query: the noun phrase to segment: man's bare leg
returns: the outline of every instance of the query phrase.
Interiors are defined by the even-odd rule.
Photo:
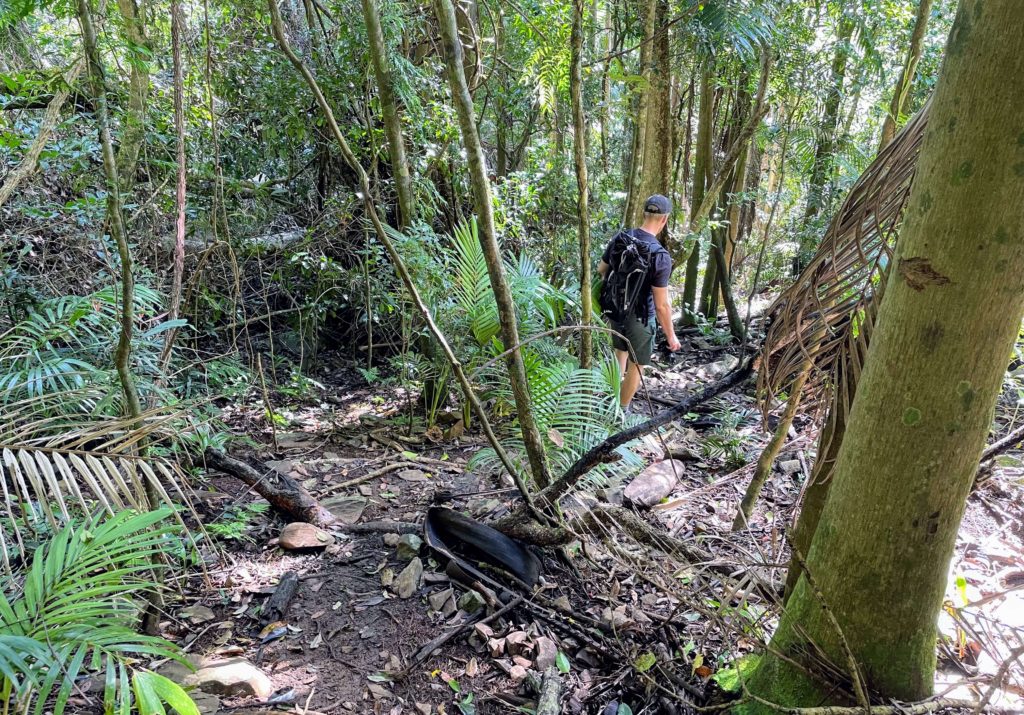
[[[638,365],[628,360],[628,353],[624,351],[620,351],[616,350],[616,357],[619,363],[620,373],[623,377],[620,386],[620,404],[623,409],[626,409],[635,395],[640,385],[640,369]]]

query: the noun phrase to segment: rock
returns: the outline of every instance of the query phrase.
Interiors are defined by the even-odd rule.
[[[279,539],[279,545],[285,550],[303,550],[324,548],[334,542],[333,537],[325,531],[311,524],[300,522],[294,522],[287,525],[281,532]]]
[[[521,666],[527,669],[531,668],[532,662],[530,659],[521,656],[513,656],[513,663]]]
[[[596,496],[603,501],[616,506],[621,506],[624,498],[624,489],[621,487],[608,487],[596,491]]]
[[[432,706],[429,704],[416,702],[414,705],[415,711],[421,715],[431,715],[432,711]]]
[[[492,658],[497,658],[504,654],[505,650],[505,638],[497,639],[492,638],[487,641],[488,650]]]
[[[373,486],[366,484],[362,484],[357,487],[359,494],[365,497],[369,497],[373,495]]]
[[[274,687],[269,677],[250,662],[242,658],[233,658],[227,660],[204,663],[203,667],[187,677],[184,684],[194,686],[205,692],[219,695],[256,697],[264,701],[273,693]]]
[[[376,683],[368,683],[368,689],[372,697],[379,700],[389,700],[394,698],[394,695],[391,691]]]
[[[344,524],[349,525],[357,523],[366,507],[368,503],[368,499],[364,497],[342,496],[333,496],[321,502],[323,506],[327,509]]]
[[[284,433],[278,434],[276,440],[279,448],[286,449],[305,447],[309,446],[309,442],[316,439],[316,435],[310,433],[298,432],[292,433]]]
[[[200,715],[217,715],[220,709],[220,698],[213,694],[195,690],[189,694],[199,711]]]
[[[414,558],[397,577],[394,584],[395,591],[400,598],[406,599],[412,596],[419,588],[423,572],[422,561],[418,558]]]
[[[187,654],[186,659],[190,665],[187,665],[176,660],[169,660],[157,668],[156,672],[161,675],[179,684],[184,685],[189,677],[191,677],[195,670],[201,667],[203,660],[201,656],[194,654]],[[102,690],[103,684],[101,679],[99,689]]]
[[[544,672],[549,668],[555,665],[558,651],[557,646],[553,640],[547,637],[541,637],[535,640],[535,666],[539,671]]]
[[[396,547],[400,540],[400,535],[396,533],[385,533],[383,537],[384,544],[389,547]]]
[[[458,608],[456,602],[454,598],[449,598],[445,603],[441,611],[443,616],[446,618],[450,618],[458,612]]]
[[[684,470],[684,464],[680,461],[673,459],[654,464],[648,467],[632,480],[623,493],[624,498],[636,506],[650,508],[669,495],[675,488],[677,484],[676,473],[682,474]]]
[[[457,604],[459,608],[471,614],[481,610],[486,606],[486,602],[481,594],[474,590],[468,591],[459,598]]]
[[[619,630],[632,625],[633,623],[630,617],[625,613],[625,606],[619,606],[613,610],[607,606],[602,613],[602,621],[615,630]]]
[[[476,636],[485,642],[493,637],[494,633],[490,626],[482,623],[477,623],[474,627],[474,632]]]
[[[206,606],[199,604],[183,609],[179,612],[179,616],[186,619],[193,624],[201,624],[213,620],[216,616],[213,610]]]
[[[426,473],[418,469],[408,469],[397,472],[397,476],[398,478],[408,482],[424,482],[428,480]]]
[[[419,555],[423,542],[421,538],[415,534],[405,534],[400,537],[396,547],[396,554],[400,560],[410,560]]]
[[[511,679],[516,682],[520,682],[526,678],[528,673],[526,668],[520,665],[513,665],[508,674]]]
[[[394,571],[389,568],[384,568],[380,573],[380,579],[382,587],[386,588],[391,587],[394,582],[395,576]]]
[[[266,466],[282,475],[290,475],[294,466],[294,462],[291,460],[280,460],[278,461],[271,461],[265,462]]]
[[[513,656],[521,654],[527,650],[527,646],[528,634],[524,631],[515,631],[508,634],[505,638],[505,646],[508,653]]]
[[[784,474],[788,475],[795,474],[801,471],[801,465],[799,460],[795,459],[791,460],[786,460],[778,463],[779,470]]]
[[[448,583],[451,579],[446,574],[433,571],[429,571],[424,573],[424,582],[428,584]]]
[[[553,605],[560,610],[564,612],[571,611],[572,605],[567,596],[562,595],[557,598],[553,601]]]
[[[446,603],[454,597],[454,590],[450,588],[444,590],[431,593],[428,597],[428,603],[433,611],[442,611]]]

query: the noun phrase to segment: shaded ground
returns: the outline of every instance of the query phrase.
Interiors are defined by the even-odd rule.
[[[765,439],[750,396],[734,393],[666,432],[660,448],[686,463],[678,489],[644,517],[663,532],[704,546],[717,563],[682,566],[677,559],[655,557],[634,543],[613,538],[574,546],[571,567],[547,552],[545,597],[558,600],[581,618],[589,615],[616,633],[601,647],[581,640],[577,631],[523,608],[490,625],[495,639],[522,631],[525,646],[492,655],[493,646],[471,628],[399,679],[419,648],[467,617],[438,595],[453,586],[426,553],[424,583],[409,599],[396,596],[394,580],[406,564],[384,540],[388,530],[357,535],[336,531],[332,545],[313,553],[285,552],[275,542],[283,524],[275,514],[239,511],[239,505],[259,502],[231,478],[214,477],[196,504],[205,522],[232,526],[235,539],[217,539],[224,549],[217,562],[210,555],[208,584],[196,573],[168,610],[175,617],[166,628],[193,653],[211,657],[243,656],[264,670],[290,710],[311,713],[500,713],[533,706],[539,681],[536,665],[539,638],[550,638],[565,657],[565,712],[601,712],[612,701],[650,704],[647,712],[673,712],[649,681],[635,672],[647,653],[674,654],[688,681],[668,685],[698,695],[731,655],[752,650],[767,630],[768,603],[752,585],[751,573],[760,579],[762,592],[782,583],[786,558],[780,533],[790,524],[808,465],[809,436],[790,440],[776,464],[784,467],[768,481],[749,533],[730,534],[735,509]],[[507,486],[462,470],[482,444],[476,435],[407,434],[394,420],[409,404],[400,390],[370,389],[354,373],[333,374],[321,402],[274,408],[288,419],[287,432],[277,434],[277,451],[261,405],[235,407],[230,422],[263,445],[256,455],[275,468],[292,474],[318,497],[351,497],[338,507],[358,523],[417,522],[439,493],[467,494]],[[942,680],[964,697],[976,697],[987,685],[967,691],[969,682],[990,679],[1010,650],[1024,641],[1024,570],[1019,471],[1007,466],[970,502],[951,573],[948,611],[943,615]],[[659,400],[670,401],[732,366],[726,353],[713,349],[692,352],[687,365],[666,366],[649,383]],[[283,574],[292,570],[301,583],[277,638],[261,644],[260,609]],[[474,494],[452,504],[484,519],[501,513],[510,502],[509,492]],[[418,463],[342,489],[335,485],[400,461]],[[1020,671],[1011,671],[997,700],[1004,706],[1021,687]],[[265,712],[253,699],[223,697],[220,709],[257,705],[242,712]],[[667,592],[651,584],[665,576],[683,591]],[[618,501],[615,484],[598,493],[607,501]],[[194,614],[195,604],[207,605],[213,614]],[[711,346],[700,338],[689,349]],[[466,589],[454,585],[454,600]]]

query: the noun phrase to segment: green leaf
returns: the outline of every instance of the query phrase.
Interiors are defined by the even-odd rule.
[[[133,675],[133,679],[145,678],[149,682],[152,690],[161,700],[167,704],[180,715],[200,715],[198,708],[186,691],[179,685],[166,677],[151,671],[140,670]]]
[[[447,681],[448,686],[455,692],[457,693],[461,692],[461,687],[459,683],[456,679],[452,678]]]
[[[570,663],[569,659],[565,653],[559,650],[555,659],[555,664],[561,674],[568,674],[570,671]]]
[[[414,452],[406,450],[401,453],[404,458],[412,460],[417,458],[418,455]]]
[[[651,652],[645,652],[638,657],[634,662],[634,666],[637,671],[643,673],[651,669],[656,664],[656,656]]]
[[[389,674],[383,673],[375,673],[367,676],[367,680],[371,682],[377,683],[386,682],[391,682],[392,678]]]

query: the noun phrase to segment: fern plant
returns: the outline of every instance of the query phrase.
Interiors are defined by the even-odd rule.
[[[80,678],[89,674],[103,679],[104,712],[129,714],[133,708],[143,715],[165,713],[165,703],[181,715],[198,715],[198,710],[182,687],[160,675],[138,666],[140,658],[171,658],[186,663],[174,645],[164,639],[138,634],[134,628],[140,615],[139,592],[156,588],[151,576],[154,560],[163,550],[174,528],[169,521],[170,509],[141,513],[125,510],[103,519],[94,518],[60,528],[35,554],[27,571],[0,581],[0,700],[5,714],[13,705],[16,712],[63,715]]]

